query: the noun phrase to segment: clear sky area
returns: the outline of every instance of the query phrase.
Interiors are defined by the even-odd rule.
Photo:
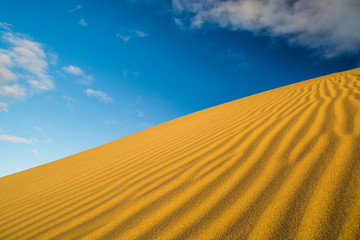
[[[246,0],[233,1],[225,0],[179,0],[167,1],[145,0],[111,1],[39,0],[35,1],[0,0],[0,177],[62,158],[117,139],[161,123],[210,107],[271,89],[328,74],[360,67],[360,2],[356,0],[300,0],[290,1],[284,0],[270,1]]]

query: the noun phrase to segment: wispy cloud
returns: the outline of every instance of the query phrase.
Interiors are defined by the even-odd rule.
[[[0,140],[10,142],[16,143],[20,143],[33,144],[35,140],[36,139],[28,139],[14,136],[8,135],[3,135],[5,134],[1,135],[0,136]]]
[[[0,28],[8,31],[11,31],[11,29],[13,26],[14,25],[4,22],[0,22]]]
[[[148,37],[149,35],[148,34],[144,32],[139,30],[135,30],[136,35],[140,37],[141,38]]]
[[[121,39],[125,42],[128,42],[131,38],[132,37],[128,35],[124,35],[117,33],[116,36],[117,37]]]
[[[63,96],[63,100],[64,98],[66,102],[66,106],[72,111],[74,111],[74,107],[72,103],[77,102],[77,100],[76,100],[71,97],[67,95],[63,95],[62,98]]]
[[[81,9],[83,7],[81,5],[77,5],[77,6],[70,10],[68,11],[71,13],[72,13]]]
[[[136,78],[140,76],[142,74],[138,71],[133,72],[129,72],[128,70],[123,70],[122,72],[122,76],[125,80],[126,79],[129,77],[134,77]]]
[[[285,37],[292,43],[315,49],[320,52],[326,57],[332,57],[346,53],[358,53],[360,49],[360,31],[357,30],[360,19],[360,2],[357,0],[299,0],[295,1],[283,0],[271,0],[267,1],[259,0],[242,0],[238,1],[228,0],[172,0],[173,8],[182,16],[186,16],[184,19],[190,18],[191,27],[196,28],[202,27],[206,24],[213,24],[233,30],[248,30],[254,32],[271,36],[278,36]]]
[[[106,102],[113,102],[113,99],[105,93],[101,91],[98,91],[90,89],[87,89],[83,91],[85,92],[87,96],[93,96],[97,98],[101,101]]]
[[[29,154],[32,155],[38,155],[39,154],[37,149],[34,149],[30,151]]]
[[[148,128],[153,126],[153,124],[145,122],[142,122],[138,124],[139,126],[144,128]]]
[[[25,96],[26,94],[26,88],[18,84],[13,84],[11,85],[6,85],[0,86],[0,95],[1,97],[5,97],[20,98]]]
[[[48,66],[54,61],[56,54],[49,53],[45,52],[43,45],[32,40],[29,36],[12,31],[12,25],[7,23],[0,23],[0,40],[2,43],[3,48],[0,48],[0,97],[5,97],[9,99],[14,98],[24,98],[29,92],[33,93],[47,91],[54,88],[54,83],[48,71]]]
[[[10,82],[16,79],[17,77],[11,70],[10,68],[14,67],[15,64],[13,62],[10,57],[10,52],[3,49],[1,49],[0,52],[0,84],[5,84],[6,82]]]
[[[43,129],[39,127],[35,126],[32,128],[38,131],[43,131]]]
[[[48,66],[47,57],[41,44],[31,40],[30,38],[22,34],[8,31],[9,32],[1,32],[1,38],[9,47],[6,49],[0,49],[0,70],[1,68],[0,82],[1,86],[5,86],[12,82],[22,77],[27,79],[27,81],[32,88],[33,89],[39,91],[46,91],[54,88],[54,84],[49,75],[47,70]]]
[[[65,66],[61,68],[66,72],[70,74],[76,75],[80,75],[84,73],[83,72],[80,67],[71,65],[67,65],[69,66]]]
[[[0,112],[8,112],[8,104],[6,103],[0,102]]]
[[[135,38],[145,38],[149,36],[146,32],[134,29],[130,29],[132,30],[124,30],[120,33],[116,33],[116,37],[117,37],[124,41],[124,42],[128,42],[130,39]]]
[[[88,85],[93,83],[94,81],[94,79],[92,75],[88,75],[84,74],[79,81],[80,84],[84,85]]]
[[[80,67],[72,65],[70,65],[62,67],[63,71],[64,71],[69,74],[77,76],[81,77],[80,78],[79,83],[85,85],[86,85],[90,84],[94,82],[93,76],[92,75],[88,75],[84,73],[84,72]]]
[[[85,27],[89,24],[83,19],[85,18],[81,18],[78,23],[79,24]]]
[[[66,100],[70,102],[74,102],[75,101],[72,97],[65,95],[61,96]]]
[[[144,112],[139,110],[137,110],[137,113],[138,117],[144,117]]]
[[[173,19],[175,24],[181,29],[184,29],[184,21],[183,23],[182,19],[175,17]]]

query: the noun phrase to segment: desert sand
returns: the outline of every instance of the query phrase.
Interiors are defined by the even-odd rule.
[[[293,84],[247,97],[191,114],[156,126],[95,148],[38,167],[0,178],[0,239],[360,239],[360,68]]]

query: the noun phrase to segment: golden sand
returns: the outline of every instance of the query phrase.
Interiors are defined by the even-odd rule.
[[[360,68],[294,84],[240,99],[182,117],[72,156],[28,170],[0,178],[0,239],[312,239],[360,239]]]

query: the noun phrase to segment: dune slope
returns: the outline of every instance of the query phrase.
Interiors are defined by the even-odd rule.
[[[294,84],[240,99],[179,118],[109,143],[54,162],[8,176],[0,178],[0,239],[257,239],[360,239],[360,68]]]

